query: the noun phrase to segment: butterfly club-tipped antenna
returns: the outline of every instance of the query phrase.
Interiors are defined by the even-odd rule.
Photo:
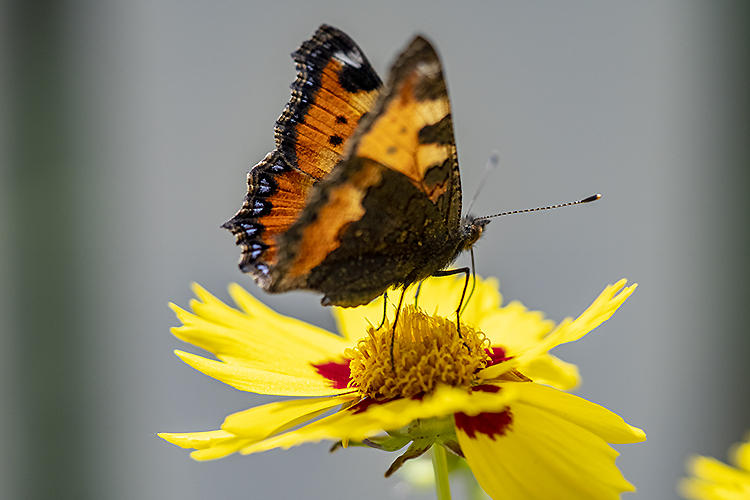
[[[554,205],[521,210],[510,211],[487,216],[471,218],[466,219],[467,230],[476,234],[470,240],[467,246],[471,256],[471,273],[474,278],[473,283],[466,301],[467,305],[474,292],[476,284],[476,278],[473,249],[473,244],[479,237],[485,225],[489,223],[492,218],[515,214],[548,210],[582,204],[590,203],[601,199],[601,194],[596,194],[577,201]],[[454,274],[462,272],[466,274],[466,280],[457,312],[457,324],[458,326],[469,279],[468,268],[463,268],[446,272],[444,271],[442,275]],[[499,153],[493,152],[487,164],[487,169],[489,173],[494,168],[499,158]],[[482,182],[477,191],[477,195],[484,183]]]
[[[479,221],[488,220],[492,218],[523,213],[527,213],[548,210],[571,206],[589,203],[602,199],[600,194],[596,194],[577,201],[548,206],[540,207],[529,209],[511,211],[485,216],[474,218],[473,221]]]

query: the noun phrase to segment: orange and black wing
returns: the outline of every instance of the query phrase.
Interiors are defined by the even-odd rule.
[[[336,28],[324,25],[292,55],[296,64],[297,76],[292,86],[292,97],[275,126],[276,150],[270,153],[248,173],[248,192],[241,208],[235,216],[223,225],[235,235],[237,243],[243,249],[239,268],[253,276],[260,286],[266,289],[270,286],[270,270],[277,266],[279,254],[278,238],[290,228],[306,205],[312,187],[327,176],[341,160],[346,142],[352,135],[361,117],[373,107],[382,86],[382,82],[361,50],[351,38]]]
[[[405,286],[431,275],[451,262],[462,248],[459,227],[461,207],[460,182],[448,95],[438,56],[425,38],[417,37],[394,64],[387,84],[373,110],[363,118],[348,147],[346,159],[334,169],[332,174],[314,187],[308,204],[297,221],[280,238],[279,263],[272,272],[273,284],[269,291],[279,292],[296,289],[309,289],[323,292],[323,304],[354,306],[367,303],[392,286]]]
[[[444,216],[446,225],[452,230],[457,229],[461,218],[461,188],[450,103],[440,61],[436,51],[428,41],[418,36],[410,44],[393,66],[385,89],[372,112],[364,118],[351,141],[352,148],[347,156],[371,159],[406,176],[410,182],[427,196]]]

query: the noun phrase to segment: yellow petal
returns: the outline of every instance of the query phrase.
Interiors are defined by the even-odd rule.
[[[480,377],[486,379],[494,379],[513,368],[518,368],[549,351],[558,345],[574,341],[579,339],[611,317],[636,288],[637,284],[623,288],[627,281],[623,279],[612,285],[608,286],[584,313],[574,320],[567,318],[560,323],[555,329],[538,342],[528,342],[526,346],[515,346],[509,350],[508,355],[515,356],[512,360],[489,367],[479,373]],[[503,345],[502,341],[493,336],[493,345]],[[510,332],[516,332],[512,328]]]
[[[208,448],[219,442],[225,441],[234,437],[234,435],[222,430],[186,433],[158,433],[157,435],[171,443],[182,448],[186,448],[203,449]]]
[[[622,279],[613,285],[609,285],[592,304],[587,310],[574,320],[569,318],[563,321],[545,340],[548,345],[548,350],[558,345],[577,340],[596,328],[611,317],[636,288],[637,283],[625,288],[627,280]]]
[[[173,329],[173,333],[180,338],[217,355],[231,355],[260,361],[269,357],[281,357],[315,362],[319,360],[338,355],[352,344],[339,336],[295,319],[286,317],[272,311],[237,285],[232,285],[229,290],[235,301],[243,308],[245,312],[232,308],[220,301],[196,284],[193,288],[200,301],[191,300],[191,308],[195,311],[195,316],[175,306],[171,306],[185,326]]]
[[[339,393],[343,391],[332,389],[332,382],[319,374],[314,365],[330,361],[343,362],[342,352],[353,343],[330,333],[299,321],[284,317],[270,310],[237,285],[230,286],[230,293],[245,312],[229,307],[195,284],[193,289],[201,301],[190,301],[196,314],[192,314],[176,306],[170,305],[184,325],[172,329],[173,334],[181,339],[216,355],[224,364],[193,355],[180,355],[184,360],[193,366],[206,368],[203,372],[243,390],[268,394],[309,396]],[[284,385],[288,381],[292,382],[290,386]]]
[[[230,433],[222,430],[215,431],[184,433],[160,433],[157,435],[171,443],[184,448],[193,448],[197,451],[191,452],[191,457],[197,460],[208,460],[220,458],[236,452],[243,447],[252,443],[252,441],[236,437]]]
[[[252,319],[265,321],[270,328],[277,331],[281,331],[288,340],[295,345],[303,344],[308,348],[319,350],[323,352],[340,352],[341,346],[351,346],[350,342],[344,341],[340,336],[300,320],[279,314],[266,306],[237,284],[233,283],[229,287],[229,294],[235,302],[244,312],[246,316]]]
[[[497,309],[485,315],[478,326],[490,339],[493,345],[503,346],[509,356],[515,356],[538,346],[540,342],[555,326],[554,322],[544,318],[543,312],[535,311],[530,311],[518,301],[513,301],[503,308]]]
[[[468,463],[479,483],[492,498],[511,498],[515,500],[538,500],[554,498],[597,499],[619,499],[619,492],[635,490],[622,476],[614,463],[618,453],[597,435],[562,417],[518,401],[509,405],[513,420],[502,435],[490,436],[482,432],[457,426],[457,436]]]
[[[347,397],[335,397],[303,400],[288,400],[256,407],[228,416],[220,430],[203,432],[183,433],[162,433],[158,435],[169,442],[183,448],[193,448],[197,450],[190,455],[197,460],[209,460],[223,457],[236,452],[243,448],[316,417],[329,409],[339,405],[346,401]]]
[[[571,422],[593,433],[607,443],[619,444],[641,442],[646,440],[646,435],[642,430],[626,423],[620,416],[601,406],[574,395],[549,387],[533,383],[519,383],[518,395],[519,401],[526,405],[554,414]]]
[[[338,331],[347,339],[354,343],[367,334],[367,329],[371,325],[377,328],[380,324],[383,318],[383,298],[377,298],[367,305],[351,308],[332,307],[332,313],[336,322]]]
[[[409,399],[400,399],[381,404],[371,404],[363,411],[358,412],[347,409],[319,420],[299,429],[266,440],[242,450],[243,455],[278,448],[286,449],[306,442],[317,442],[324,439],[360,441],[386,431],[400,428],[419,418],[443,417],[458,412],[474,415],[489,411],[501,411],[516,395],[515,384],[507,384],[500,392],[494,393],[478,391],[468,392],[464,389],[442,386],[431,395],[425,397],[421,400]]]
[[[550,354],[544,354],[520,366],[519,369],[523,374],[537,383],[549,385],[562,390],[569,390],[575,388],[578,384],[580,379],[579,374],[578,367],[573,364],[565,362]]]
[[[689,500],[747,500],[750,496],[750,491],[747,487],[738,489],[736,486],[724,484],[708,482],[692,478],[684,478],[678,481],[677,488],[680,495]]]
[[[285,371],[283,367],[277,370],[271,369],[257,369],[254,363],[249,363],[245,360],[225,357],[223,361],[213,360],[187,352],[176,350],[175,354],[190,366],[213,378],[219,380],[240,390],[260,394],[287,396],[328,396],[352,391],[346,388],[334,389],[332,381],[318,374],[311,365],[289,365]]]
[[[268,404],[235,413],[227,417],[222,425],[222,430],[237,436],[258,441],[287,430],[306,421],[313,419],[328,410],[352,399],[352,396],[339,396],[337,397],[287,400]]]
[[[750,441],[750,434],[745,437],[745,442],[736,444],[730,451],[730,455],[733,461],[737,466],[746,471],[750,471]]]
[[[461,301],[461,297],[466,282],[463,274],[453,276],[441,277],[431,277],[424,281],[421,288],[418,301],[419,307],[429,314],[437,314],[455,319],[455,311]],[[483,279],[476,275],[476,284],[470,276],[462,308],[461,321],[482,328],[485,315],[495,311],[501,306],[502,298],[498,290],[498,281],[494,278]]]
[[[455,319],[455,312],[460,302],[465,280],[463,275],[443,277],[431,277],[423,281],[417,301],[414,297],[418,286],[414,285],[407,289],[404,299],[405,304],[415,303],[428,314],[437,314]],[[484,317],[495,312],[501,305],[502,298],[498,290],[498,283],[496,279],[490,278],[484,280],[477,276],[475,289],[471,297],[473,278],[470,279],[464,302],[465,306],[461,315],[461,321],[481,328]],[[334,308],[333,313],[340,331],[347,338],[356,340],[364,336],[369,323],[377,327],[383,320],[384,303],[381,297],[366,305],[355,308]],[[401,290],[392,289],[388,291],[389,304],[386,310],[389,321],[393,321],[395,308],[400,298]]]
[[[693,456],[688,459],[687,468],[694,477],[681,480],[678,484],[678,488],[684,498],[702,500],[741,500],[750,498],[750,473],[730,466],[710,457]]]

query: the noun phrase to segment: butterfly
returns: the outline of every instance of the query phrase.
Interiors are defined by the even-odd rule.
[[[322,304],[349,307],[366,304],[395,286],[403,289],[430,276],[457,273],[445,268],[477,241],[489,219],[462,217],[462,194],[450,104],[441,64],[434,47],[420,35],[414,38],[394,63],[384,85],[357,44],[340,30],[324,24],[292,54],[297,70],[291,98],[275,126],[276,148],[248,173],[248,192],[238,213],[222,226],[232,232],[242,250],[239,266],[270,294],[302,289],[323,293]]]

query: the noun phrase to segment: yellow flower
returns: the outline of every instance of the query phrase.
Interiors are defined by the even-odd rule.
[[[192,457],[199,460],[219,458],[235,452],[248,454],[328,439],[343,445],[362,444],[391,452],[409,446],[385,474],[393,473],[406,459],[415,458],[437,443],[465,458],[480,484],[492,498],[534,499],[561,498],[618,499],[620,492],[634,489],[614,466],[617,453],[607,443],[631,443],[645,440],[645,434],[604,408],[561,390],[577,385],[577,368],[548,353],[555,346],[578,339],[611,317],[636,286],[625,287],[625,279],[606,288],[588,309],[575,320],[568,318],[558,325],[514,301],[503,308],[495,280],[478,281],[476,290],[462,313],[460,333],[453,322],[464,280],[436,278],[423,282],[417,307],[402,308],[394,333],[388,322],[378,330],[383,312],[382,301],[354,309],[334,309],[341,336],[280,315],[265,307],[236,284],[228,289],[240,310],[227,306],[196,285],[195,292],[200,300],[191,303],[194,314],[173,306],[183,326],[172,329],[175,336],[214,354],[218,361],[176,350],[176,354],[191,366],[238,389],[263,394],[309,397],[267,404],[227,416],[219,431],[159,434],[162,438],[184,448],[193,448]],[[390,357],[392,339],[394,363]]]
[[[730,461],[735,464],[736,468],[725,464],[711,457],[695,456],[688,459],[687,468],[692,477],[681,480],[678,486],[682,497],[693,500],[750,500],[750,432],[745,438],[744,442],[735,444],[730,451]]]

